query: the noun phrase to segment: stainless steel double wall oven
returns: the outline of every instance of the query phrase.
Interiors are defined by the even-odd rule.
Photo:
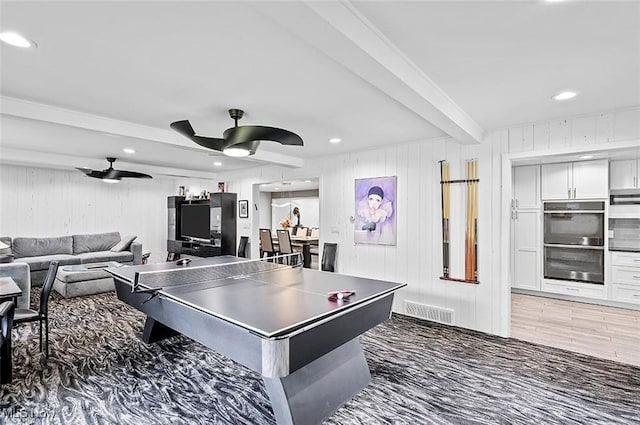
[[[597,284],[604,284],[604,257],[605,203],[600,201],[588,201],[568,202],[544,202],[544,277],[550,279],[556,279],[587,282]]]

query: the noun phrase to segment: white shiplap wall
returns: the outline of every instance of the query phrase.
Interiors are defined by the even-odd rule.
[[[382,149],[338,155],[305,162],[305,167],[298,169],[267,167],[256,169],[250,177],[243,173],[230,173],[224,176],[230,191],[250,196],[254,184],[281,180],[320,177],[320,214],[321,242],[338,242],[337,268],[340,273],[404,282],[409,285],[397,294],[393,311],[404,312],[404,299],[455,310],[455,325],[503,336],[509,336],[510,290],[507,279],[501,279],[501,272],[510,259],[501,257],[503,240],[508,240],[509,226],[503,226],[502,195],[502,154],[534,152],[544,155],[559,149],[596,147],[624,140],[639,140],[640,108],[631,108],[624,110],[522,125],[488,132],[482,144],[470,146],[446,140],[397,145]],[[479,285],[440,281],[442,263],[439,160],[447,160],[451,165],[451,178],[464,178],[464,160],[477,157],[479,164]],[[397,175],[397,246],[354,245],[352,225],[348,219],[354,215],[354,178]],[[452,239],[460,242],[452,247],[452,252],[462,252],[460,244],[464,235],[464,206],[462,191],[452,198],[452,217],[459,225],[452,229]],[[462,256],[458,255],[452,262],[455,277],[462,275]],[[257,221],[245,226],[250,227],[252,240],[257,241]],[[256,255],[258,247],[252,244],[252,256]]]
[[[25,236],[48,237],[77,234],[117,231],[122,235],[137,235],[137,240],[143,244],[143,251],[151,252],[150,262],[164,261],[166,257],[167,219],[167,196],[177,194],[177,183],[172,180],[153,179],[149,180],[123,179],[119,184],[109,184],[84,176],[81,172],[7,165],[0,165],[0,235],[14,237]]]

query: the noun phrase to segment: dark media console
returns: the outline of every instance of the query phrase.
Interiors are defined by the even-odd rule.
[[[186,197],[176,196],[168,197],[168,231],[167,248],[169,260],[177,259],[182,255],[209,257],[224,255],[236,255],[236,193],[211,193],[211,199],[186,200]]]

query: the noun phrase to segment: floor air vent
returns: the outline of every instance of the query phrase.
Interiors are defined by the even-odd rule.
[[[427,305],[405,300],[405,308],[406,314],[415,317],[445,324],[453,324],[454,310]]]

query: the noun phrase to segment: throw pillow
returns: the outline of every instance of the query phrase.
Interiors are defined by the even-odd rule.
[[[134,240],[138,237],[136,236],[123,236],[120,242],[118,243],[110,249],[110,251],[115,252],[119,252],[127,250],[132,242]]]

